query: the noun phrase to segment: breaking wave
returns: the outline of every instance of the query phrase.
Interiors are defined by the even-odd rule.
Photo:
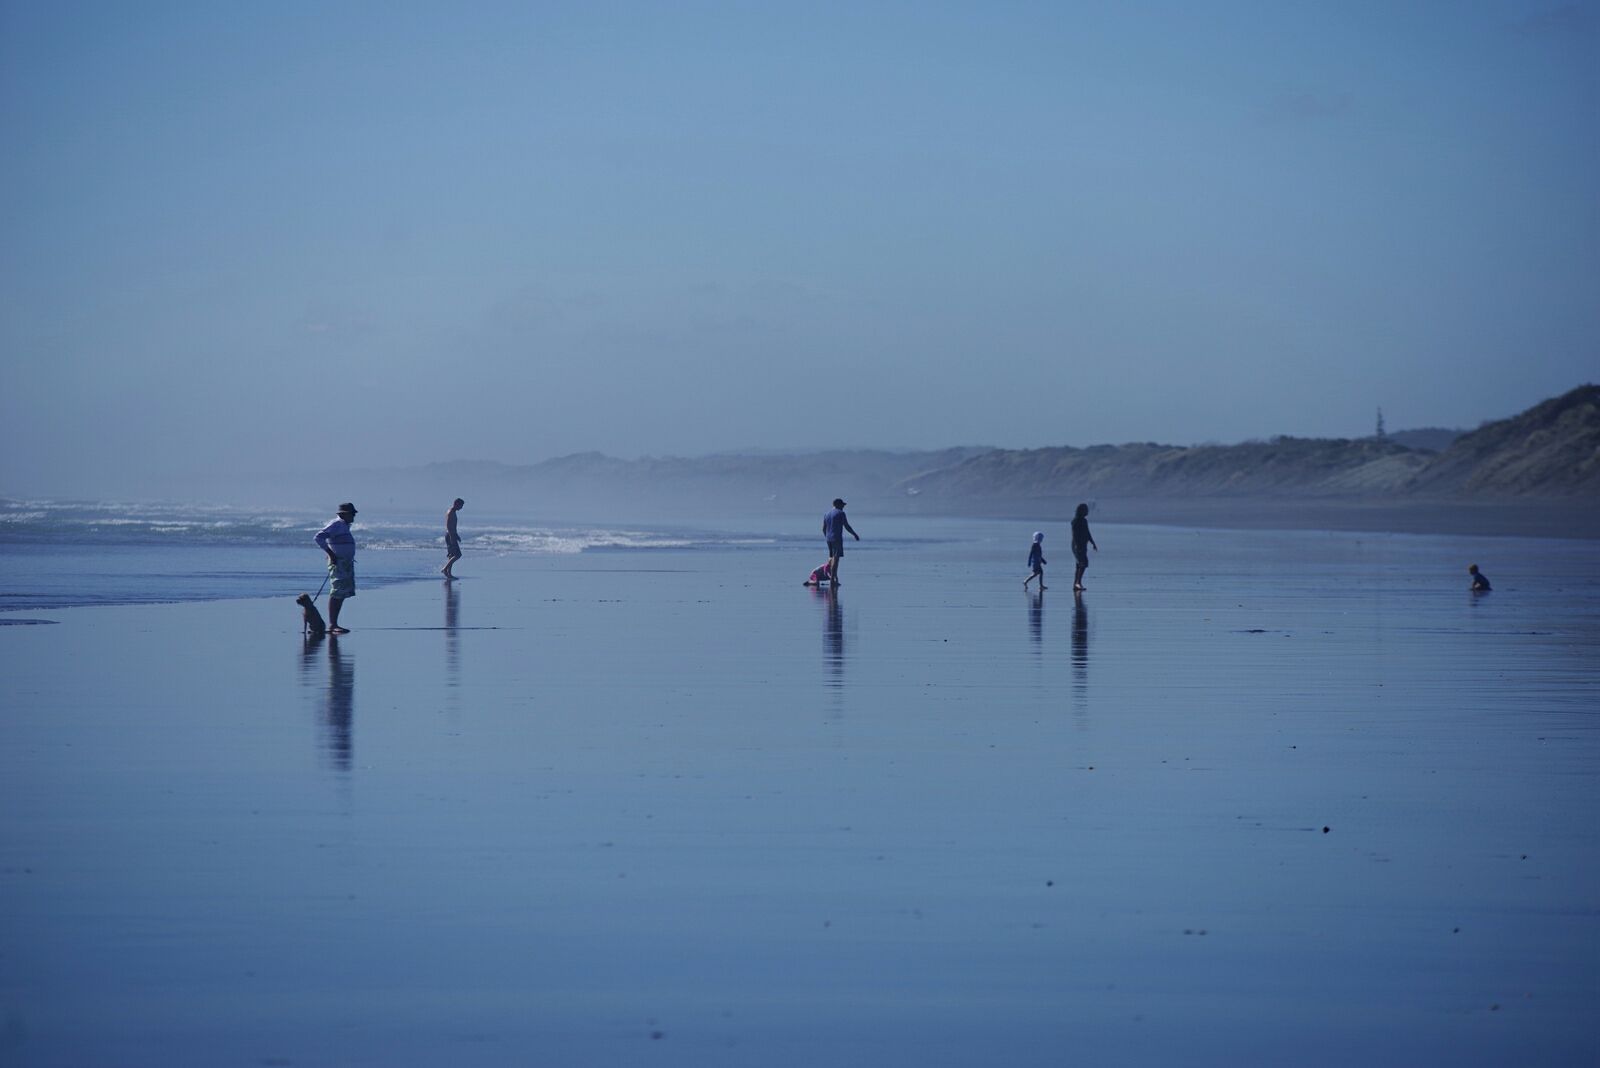
[[[6,578],[0,584],[0,613],[81,606],[285,596],[317,590],[326,568],[312,538],[332,517],[307,511],[252,509],[205,505],[0,499],[0,553],[7,554]],[[463,516],[463,547],[469,557],[671,550],[744,551],[791,547],[796,540],[743,533],[498,521]],[[436,578],[443,554],[443,517],[397,517],[390,515],[355,523],[362,589]]]
[[[254,510],[211,505],[0,500],[0,544],[112,546],[208,545],[305,547],[332,516],[284,510]],[[783,539],[737,534],[494,522],[481,525],[464,523],[463,548],[475,553],[578,553],[586,551],[755,547],[779,545]],[[361,552],[442,550],[442,521],[386,518],[373,520],[360,518],[353,526]]]

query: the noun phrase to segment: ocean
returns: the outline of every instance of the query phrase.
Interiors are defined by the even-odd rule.
[[[874,1065],[1592,1064],[1600,1053],[1600,541],[1148,527],[1091,516],[1099,549],[1075,598],[1066,524],[853,516],[837,592],[800,586],[825,555],[814,516],[675,525],[599,525],[462,514],[461,581],[443,584],[440,518],[363,513],[348,636],[304,640],[292,595],[313,591],[325,572],[310,537],[329,517],[278,511],[6,501],[0,511],[4,612],[0,629],[0,1061],[21,1065]],[[1048,591],[1021,588],[1033,530],[1044,530]],[[1467,592],[1468,563],[1491,576],[1493,593]]]
[[[9,571],[0,600],[0,611],[105,604],[169,603],[312,593],[326,576],[324,559],[311,540],[333,516],[289,509],[262,510],[190,504],[0,500],[0,551],[8,557]],[[741,537],[736,531],[630,527],[495,519],[474,523],[463,540],[464,550],[476,554],[567,554],[621,550],[732,548],[776,544],[770,536]],[[426,554],[443,555],[443,516],[422,517],[390,512],[375,519],[360,515],[354,527],[361,546],[362,585],[369,588],[433,577],[439,568]]]

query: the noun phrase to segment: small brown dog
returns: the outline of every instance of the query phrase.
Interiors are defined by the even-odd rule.
[[[327,630],[324,619],[310,596],[306,594],[301,594],[296,599],[296,603],[301,606],[303,621],[303,633],[315,637],[320,637],[326,634]]]

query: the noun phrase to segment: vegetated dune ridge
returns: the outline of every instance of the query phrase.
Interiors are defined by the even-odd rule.
[[[1280,437],[1268,442],[1184,447],[1150,444],[989,451],[940,469],[923,471],[901,481],[902,493],[947,501],[1078,497],[1425,498],[1593,498],[1600,495],[1600,387],[1587,384],[1508,419],[1489,423],[1458,438],[1442,453],[1410,448],[1388,439],[1308,439]]]
[[[264,493],[290,500],[446,501],[459,494],[476,507],[591,520],[606,518],[692,521],[700,517],[811,513],[841,495],[859,513],[1065,518],[1079,500],[1098,500],[1106,520],[1190,525],[1600,537],[1600,386],[1586,385],[1458,437],[1445,430],[1405,432],[1387,438],[1319,439],[1281,437],[1265,442],[1187,447],[1152,443],[1014,450],[967,446],[935,452],[844,450],[762,455],[740,454],[622,460],[591,452],[520,466],[488,461],[455,461],[405,469],[328,471],[282,480]],[[1438,452],[1404,442],[1453,438]]]
[[[1541,403],[1510,419],[1489,423],[1455,441],[1450,447],[1433,458],[1403,489],[1410,493],[1486,496],[1600,496],[1600,386],[1586,385]]]
[[[531,465],[510,465],[492,461],[452,461],[405,469],[367,469],[303,476],[287,486],[299,497],[311,485],[324,496],[357,493],[379,499],[431,499],[459,495],[549,513],[553,510],[592,519],[615,515],[681,517],[706,509],[734,514],[768,511],[806,511],[841,494],[854,501],[908,499],[900,483],[917,472],[949,468],[972,456],[994,451],[984,446],[926,452],[875,450],[836,450],[776,455],[722,455],[622,460],[596,452],[567,455]]]

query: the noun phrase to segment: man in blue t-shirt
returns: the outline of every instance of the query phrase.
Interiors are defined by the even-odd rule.
[[[859,536],[850,525],[844,512],[845,502],[837,497],[833,502],[833,507],[823,518],[822,529],[829,553],[829,574],[832,585],[836,587],[840,584],[838,577],[838,567],[844,553],[843,542],[843,533],[848,532],[859,542]]]

